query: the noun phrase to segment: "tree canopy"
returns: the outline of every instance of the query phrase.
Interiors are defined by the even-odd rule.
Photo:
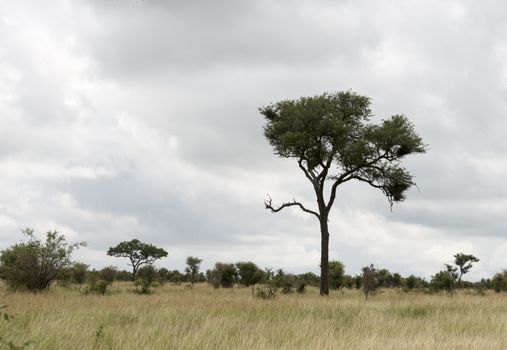
[[[259,109],[266,120],[264,134],[276,154],[285,158],[295,158],[300,169],[311,183],[316,195],[317,209],[312,209],[295,200],[274,207],[270,196],[265,202],[265,207],[273,212],[278,212],[287,207],[294,206],[315,216],[320,222],[322,239],[321,254],[321,294],[327,295],[329,287],[328,264],[328,216],[336,198],[337,186],[352,180],[363,182],[382,191],[391,205],[404,200],[408,189],[415,184],[412,175],[402,166],[401,161],[409,154],[425,152],[425,147],[420,136],[415,131],[413,125],[404,115],[394,115],[378,124],[369,123],[371,115],[370,98],[350,91],[327,93],[311,97],[303,97],[296,100],[283,100]],[[325,188],[325,183],[329,183],[329,188]]]
[[[132,239],[134,240],[121,242],[116,247],[110,247],[107,253],[108,255],[116,257],[122,257],[129,258],[130,262],[130,265],[133,269],[133,275],[135,276],[137,271],[142,264],[151,264],[157,260],[167,256],[169,254],[163,249],[150,244],[144,243],[136,239]]]

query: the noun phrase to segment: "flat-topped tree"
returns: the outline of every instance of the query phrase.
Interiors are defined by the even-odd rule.
[[[369,98],[350,91],[345,92],[327,93],[312,97],[305,97],[295,100],[284,100],[259,109],[266,120],[264,134],[274,149],[275,154],[287,158],[295,158],[300,169],[313,187],[317,202],[317,209],[308,208],[300,202],[295,200],[274,207],[270,196],[265,202],[265,207],[275,213],[287,207],[295,206],[308,213],[313,215],[319,220],[321,235],[321,272],[320,295],[329,294],[329,280],[328,257],[329,237],[328,220],[330,211],[335,201],[338,186],[351,180],[358,180],[382,191],[390,203],[404,201],[406,191],[414,184],[411,174],[401,166],[401,160],[411,153],[422,153],[426,150],[422,140],[414,130],[412,123],[404,115],[394,115],[377,125],[368,123],[371,115]]]
[[[134,240],[121,242],[117,246],[109,248],[107,255],[117,257],[122,257],[129,258],[131,263],[129,264],[133,269],[133,275],[135,276],[137,271],[142,264],[153,264],[157,260],[167,256],[169,254],[163,249],[150,244],[144,243],[136,239],[132,239]]]

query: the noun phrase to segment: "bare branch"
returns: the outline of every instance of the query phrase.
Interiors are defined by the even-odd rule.
[[[306,208],[299,202],[297,202],[294,198],[293,201],[284,203],[280,206],[276,208],[272,206],[272,198],[271,198],[268,193],[268,199],[264,201],[265,207],[267,209],[271,210],[272,214],[280,211],[287,207],[296,206],[298,206],[302,211],[315,215],[320,221],[320,215],[316,212],[312,210]]]

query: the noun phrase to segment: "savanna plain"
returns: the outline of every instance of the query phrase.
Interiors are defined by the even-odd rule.
[[[0,322],[0,336],[4,347],[12,349],[20,347],[28,349],[503,349],[507,348],[507,296],[503,293],[489,292],[483,295],[461,290],[452,297],[446,294],[428,294],[398,290],[383,290],[366,301],[359,290],[332,291],[328,297],[320,297],[317,289],[310,288],[303,294],[280,295],[272,300],[253,298],[251,288],[215,289],[206,283],[173,285],[169,284],[156,288],[151,295],[139,295],[131,292],[132,284],[116,281],[108,295],[85,294],[78,287],[66,288],[56,286],[43,293],[16,293],[0,286],[1,303],[7,306],[0,311],[5,315]]]

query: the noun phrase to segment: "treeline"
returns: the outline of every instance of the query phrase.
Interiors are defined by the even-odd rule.
[[[13,290],[41,291],[49,288],[54,281],[63,286],[68,286],[72,284],[85,285],[84,293],[105,293],[113,281],[134,281],[134,292],[145,294],[151,293],[151,288],[156,285],[206,282],[217,288],[250,287],[254,295],[265,298],[273,298],[278,291],[282,293],[305,292],[307,287],[319,287],[320,277],[311,272],[300,274],[291,274],[282,269],[262,268],[250,261],[242,261],[234,263],[217,262],[212,269],[202,272],[201,267],[202,259],[190,256],[186,258],[186,267],[183,272],[162,268],[156,269],[153,264],[156,260],[167,256],[167,252],[160,248],[135,240],[121,243],[108,249],[108,255],[129,259],[133,271],[119,270],[113,266],[90,270],[88,265],[78,262],[71,262],[70,255],[84,243],[69,244],[64,237],[55,231],[47,233],[44,241],[35,238],[33,230],[27,229],[23,231],[28,236],[28,241],[15,244],[0,253],[0,277]],[[336,290],[348,288],[362,289],[366,298],[382,288],[431,293],[445,291],[451,294],[457,289],[475,290],[479,295],[489,288],[498,292],[507,291],[507,269],[488,279],[483,279],[479,282],[469,282],[462,279],[479,259],[471,254],[457,253],[451,264],[444,264],[445,269],[435,273],[429,281],[413,275],[405,277],[398,273],[377,268],[373,265],[365,266],[359,275],[347,275],[342,261],[329,261],[329,288]]]

